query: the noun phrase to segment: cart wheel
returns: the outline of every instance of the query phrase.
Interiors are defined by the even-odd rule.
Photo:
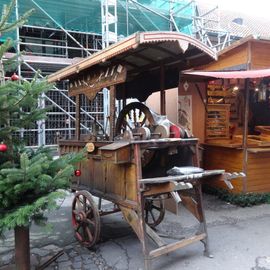
[[[165,209],[164,200],[163,196],[159,195],[155,196],[145,198],[145,205],[144,209],[145,215],[145,222],[151,227],[155,227],[161,223],[164,218],[165,214]]]
[[[149,108],[142,103],[138,102],[132,102],[134,103],[130,103],[123,108],[120,112],[116,122],[115,130],[116,134],[117,135],[121,134],[123,131],[128,130],[132,131],[137,128],[137,129],[146,126],[152,126],[156,125],[156,122]]]
[[[74,199],[72,203],[72,225],[74,229],[76,239],[85,247],[90,247],[94,246],[99,239],[100,231],[100,217],[98,209],[93,200],[92,196],[89,192],[85,191],[78,191],[75,195]]]

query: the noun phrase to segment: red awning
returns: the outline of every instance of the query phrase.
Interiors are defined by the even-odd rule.
[[[259,70],[238,71],[228,71],[218,72],[198,71],[184,71],[180,74],[184,74],[184,78],[188,78],[195,79],[195,77],[201,78],[203,80],[216,78],[217,79],[240,79],[253,78],[257,78],[270,77],[270,69],[261,69]]]

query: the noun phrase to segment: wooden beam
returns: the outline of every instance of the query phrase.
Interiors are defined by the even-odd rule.
[[[162,255],[186,246],[195,242],[201,241],[202,240],[206,238],[206,234],[204,233],[197,235],[184,240],[178,241],[156,249],[150,252],[149,256],[151,259]]]
[[[160,67],[160,109],[161,115],[166,115],[166,101],[165,84],[165,69],[163,63]]]
[[[144,240],[143,235],[142,229],[139,223],[139,219],[138,216],[134,210],[132,209],[127,208],[120,205],[121,206],[119,206],[123,215],[125,219],[129,224],[132,228],[133,230],[136,234],[140,241],[141,242],[143,243]]]
[[[189,60],[194,58],[194,54],[196,57],[197,54],[196,53],[195,55],[193,50],[189,50],[191,51],[185,53],[184,55],[183,53],[177,54],[172,54],[174,55],[163,59],[162,58],[162,62],[164,66],[173,62],[174,62],[176,66],[180,64],[179,63],[183,62],[183,63]],[[136,69],[129,72],[129,75],[131,75],[134,73],[142,73],[145,71],[150,71],[150,70],[159,68],[159,63],[157,62],[155,63],[153,63],[142,66],[138,69],[136,71]],[[170,67],[173,66],[175,65],[170,65]]]
[[[248,144],[248,124],[249,106],[249,95],[250,97],[249,90],[249,79],[245,79],[245,90],[244,88],[245,94],[245,107],[244,116],[243,135],[243,172],[246,176],[247,174],[247,168],[248,150],[247,151]],[[243,192],[246,192],[247,190],[247,176],[243,177]]]
[[[157,245],[159,247],[165,246],[166,244],[159,236],[150,226],[146,224],[146,230],[147,234]]]
[[[80,121],[81,123],[80,114],[80,97],[81,95],[79,94],[77,95],[76,96],[76,114],[75,129],[75,136],[76,140],[80,141]]]
[[[170,55],[171,56],[176,57],[177,55],[177,54],[172,52],[169,50],[162,47],[158,47],[155,45],[148,45],[148,47],[149,47],[156,50],[161,51],[165,53]]]
[[[116,89],[114,85],[112,86],[110,86],[110,91],[109,89],[110,95],[110,140],[114,140],[113,139],[115,135],[115,91]]]
[[[140,54],[138,53],[137,52],[136,57],[137,57],[142,59],[148,62],[152,63],[156,63],[156,61],[155,61],[151,58]]]

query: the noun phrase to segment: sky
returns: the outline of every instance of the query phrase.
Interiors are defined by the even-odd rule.
[[[260,17],[260,16],[265,17],[265,16],[269,17],[270,11],[270,0],[219,0],[204,0],[205,2],[210,3],[216,4],[221,8],[225,8],[229,10],[240,11],[244,13],[253,14]]]

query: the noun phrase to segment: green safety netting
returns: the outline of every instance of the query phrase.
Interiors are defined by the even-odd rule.
[[[170,16],[170,10],[173,11],[173,17],[179,30],[191,35],[192,18],[194,10],[191,1],[183,0],[137,0],[137,4],[135,1],[117,0],[118,34],[124,36],[139,31],[170,30],[170,24],[168,20]],[[33,7],[35,10],[34,14],[29,18],[28,25],[55,28],[60,28],[59,25],[68,30],[72,30],[91,33],[101,34],[101,0],[18,0],[19,14],[22,14]],[[9,0],[0,0],[0,5],[9,3]],[[48,17],[45,12],[49,15]]]

